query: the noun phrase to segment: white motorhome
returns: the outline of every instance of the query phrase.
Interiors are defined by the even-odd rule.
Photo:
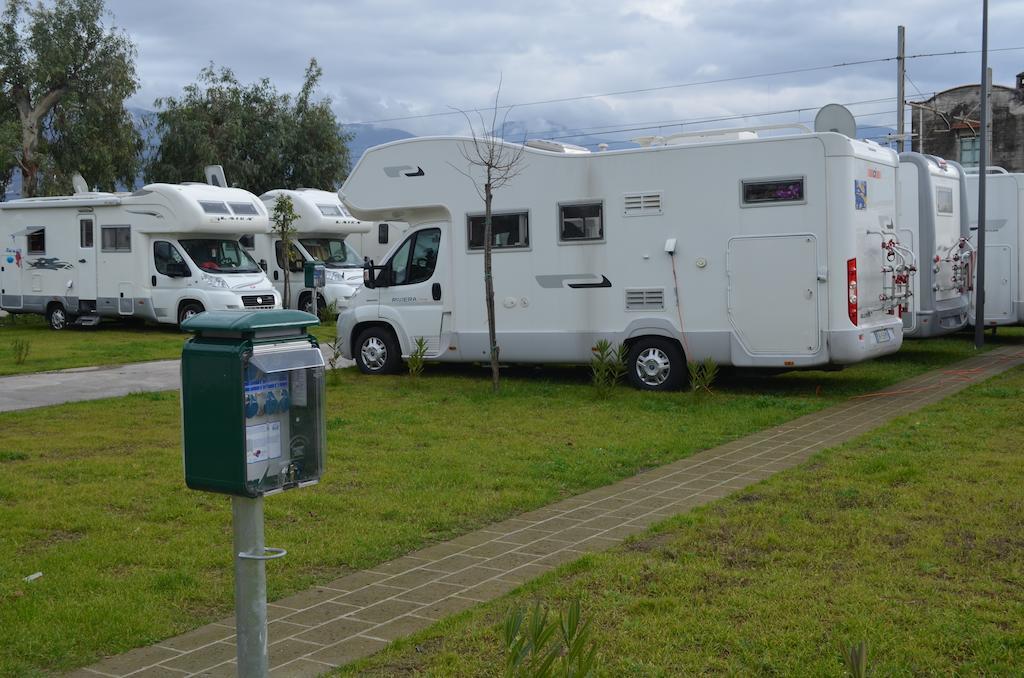
[[[985,293],[984,326],[1014,325],[1024,323],[1024,260],[1020,256],[1022,217],[1024,213],[1024,174],[1007,172],[1001,168],[989,168],[986,180],[985,264],[984,287]],[[979,174],[967,173],[967,196],[969,216],[972,229],[977,227],[978,218]],[[977,325],[974,293],[972,295],[968,318],[971,325]],[[973,243],[978,244],[976,234]]]
[[[163,323],[178,323],[202,310],[279,308],[279,298],[260,266],[240,246],[237,239],[244,233],[265,232],[269,227],[267,213],[259,199],[245,190],[194,183],[176,185],[155,183],[131,193],[78,192],[73,196],[32,198],[0,203],[0,235],[5,247],[0,269],[0,307],[11,313],[44,313],[51,328],[62,329],[72,322],[94,326],[102,317],[119,318],[133,317]]]
[[[280,237],[273,230],[255,235],[242,241],[265,268],[275,287],[283,297],[285,275],[289,277],[290,307],[314,313],[333,302],[339,310],[346,307],[355,292],[363,283],[363,258],[352,242],[352,235],[370,233],[372,224],[352,218],[341,203],[336,193],[312,189],[276,189],[263,194],[261,198],[268,213],[272,213],[278,196],[287,196],[291,198],[297,218],[293,225],[296,231],[292,241],[292,254],[286,258]],[[314,290],[305,287],[304,262],[321,261],[325,263],[325,285],[321,290],[314,308]]]
[[[969,264],[972,250],[966,207],[966,180],[964,171],[957,163],[914,152],[904,152],[899,155],[899,212],[897,222],[900,242],[914,251],[918,272],[911,284],[912,295],[906,308],[901,308],[905,336],[922,338],[942,335],[957,331],[966,325],[970,295]]]
[[[647,147],[595,153],[550,141],[530,141],[523,147],[518,176],[494,194],[493,259],[497,335],[502,362],[588,363],[596,341],[603,338],[629,346],[629,378],[639,388],[666,389],[681,383],[687,371],[684,360],[715,359],[719,364],[771,368],[806,368],[853,363],[899,350],[903,325],[894,310],[907,299],[909,288],[897,280],[910,269],[909,252],[898,243],[895,227],[898,155],[876,144],[852,140],[834,132],[758,138],[751,132],[716,135],[701,131],[697,144],[689,135],[646,141]],[[489,354],[483,294],[483,203],[465,172],[467,138],[443,137],[402,140],[367,150],[339,192],[350,213],[365,220],[402,219],[411,229],[337,323],[343,353],[368,373],[394,370],[422,336],[429,360],[485,362]],[[520,147],[494,140],[513,153]]]

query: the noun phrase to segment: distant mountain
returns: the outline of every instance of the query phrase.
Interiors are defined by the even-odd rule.
[[[415,136],[408,132],[394,128],[379,127],[365,124],[350,124],[341,126],[344,131],[354,136],[348,145],[353,168],[363,154],[368,148],[390,142]]]

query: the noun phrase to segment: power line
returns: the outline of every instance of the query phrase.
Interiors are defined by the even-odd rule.
[[[677,84],[617,91],[605,93],[565,97],[497,106],[497,110],[578,101],[590,99],[648,93],[668,90],[762,78],[796,74],[855,66],[894,61],[898,58],[894,56],[785,70],[765,73],[736,76]],[[351,125],[360,124],[373,124],[459,115],[463,114],[462,110],[456,109],[445,112],[438,112],[346,123]],[[955,50],[944,52],[924,53],[906,56],[905,59],[928,58],[942,56],[978,54],[981,50]],[[989,49],[990,52],[1024,51],[1024,46]],[[493,109],[471,108],[466,112],[480,112]]]

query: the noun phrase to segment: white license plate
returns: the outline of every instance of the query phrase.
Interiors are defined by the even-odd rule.
[[[881,330],[877,330],[874,332],[875,338],[877,343],[885,343],[890,341],[892,337],[887,329],[883,329]]]

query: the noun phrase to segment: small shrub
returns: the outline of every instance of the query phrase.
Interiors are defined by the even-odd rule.
[[[320,320],[322,324],[333,325],[337,320],[339,312],[336,300],[319,309]]]
[[[327,361],[328,367],[328,382],[334,384],[340,382],[341,374],[337,367],[338,363],[341,359],[341,351],[343,343],[343,339],[338,337],[330,344],[331,350],[331,354]]]
[[[590,621],[582,621],[579,600],[573,600],[566,611],[559,614],[557,621],[550,617],[549,610],[535,602],[528,619],[521,608],[510,609],[504,622],[503,633],[506,650],[505,675],[510,678],[552,678],[559,675],[568,678],[581,678],[596,674],[596,666],[598,657],[596,643],[590,641]]]
[[[608,340],[600,339],[592,349],[593,356],[591,362],[592,382],[601,397],[607,397],[624,376],[626,371],[626,360],[627,350],[624,345],[613,345]]]
[[[415,341],[415,346],[413,350],[410,354],[407,360],[407,365],[410,376],[414,378],[420,376],[423,370],[424,364],[424,357],[428,348],[424,337],[417,337]]]
[[[716,361],[709,357],[700,362],[692,361],[687,363],[688,368],[690,385],[693,392],[700,393],[712,393],[711,386],[717,377],[718,373],[718,367]]]
[[[14,356],[14,362],[18,365],[24,364],[29,353],[30,348],[30,344],[29,340],[22,338],[18,338],[11,341],[11,346]]]
[[[865,678],[867,675],[867,651],[865,642],[862,641],[857,644],[850,647],[844,654],[844,661],[850,678]]]

